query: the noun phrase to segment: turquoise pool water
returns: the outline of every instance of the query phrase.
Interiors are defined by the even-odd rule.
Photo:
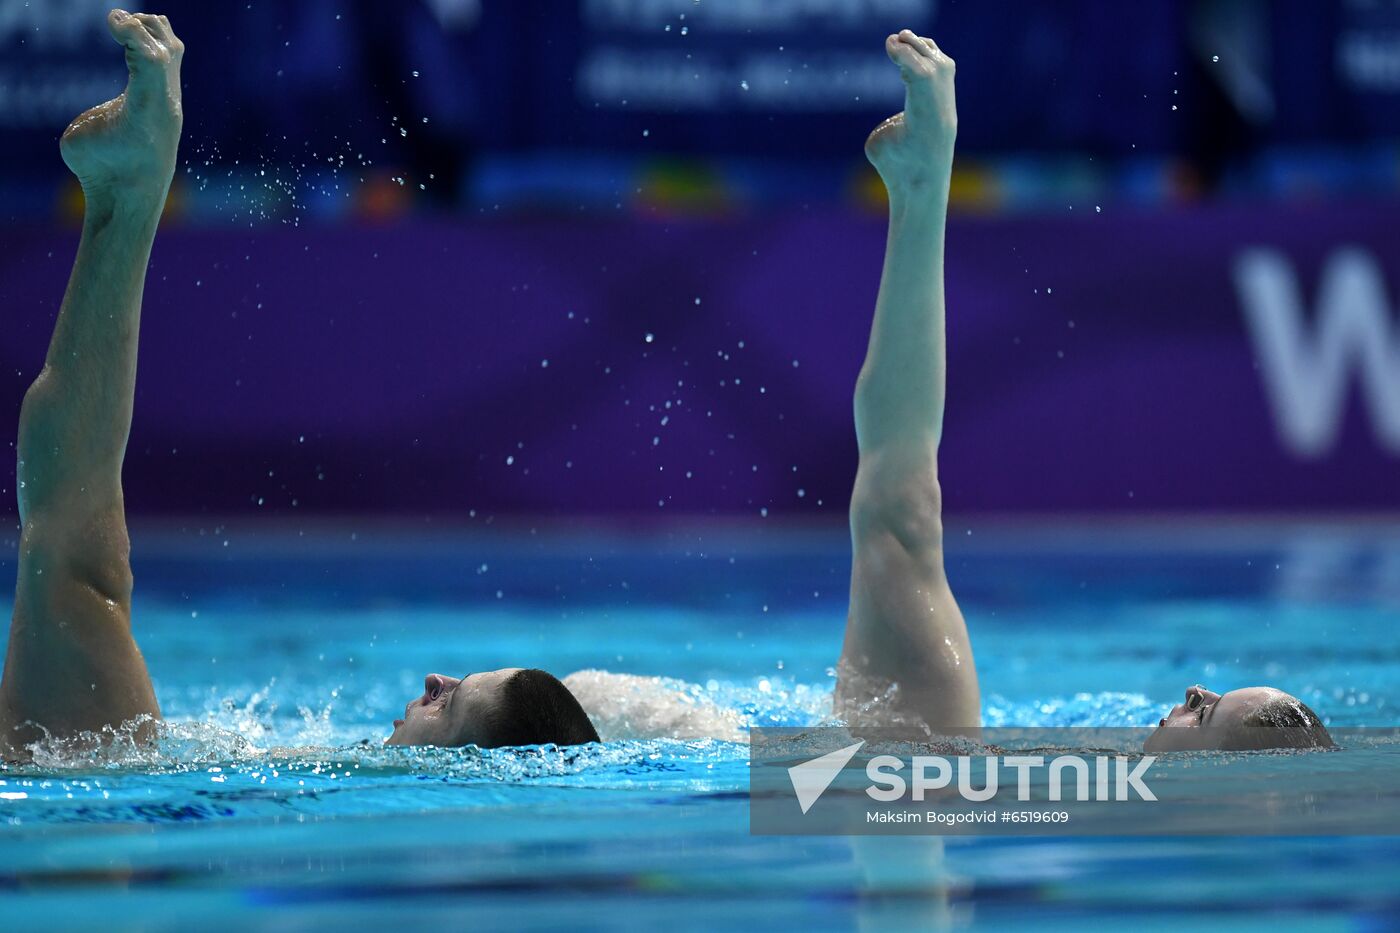
[[[826,717],[842,628],[849,554],[840,530],[680,528],[669,533],[419,532],[369,527],[278,531],[198,525],[135,531],[138,631],[169,724],[159,750],[81,762],[57,750],[33,765],[0,772],[0,926],[5,929],[366,928],[418,920],[484,928],[852,929],[1003,928],[1023,920],[1043,930],[1119,921],[1150,931],[1201,919],[1239,929],[1391,929],[1400,917],[1400,842],[1388,837],[1325,839],[868,839],[755,837],[748,834],[746,727],[813,724]],[[1196,681],[1217,688],[1268,682],[1296,693],[1336,726],[1395,726],[1400,678],[1400,529],[1388,526],[1000,526],[950,526],[950,572],[972,630],[989,724],[1134,726],[1153,722]],[[607,743],[576,751],[385,750],[389,725],[431,670],[454,674],[511,665],[613,672],[577,679]]]

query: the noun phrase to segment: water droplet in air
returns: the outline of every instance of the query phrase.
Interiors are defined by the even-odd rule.
[[[647,333],[645,336],[645,342],[649,344],[654,342],[655,336],[651,333]]]

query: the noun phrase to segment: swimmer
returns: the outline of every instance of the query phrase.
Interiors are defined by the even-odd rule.
[[[44,368],[26,395],[20,417],[17,472],[21,535],[15,606],[0,692],[0,760],[24,758],[28,746],[47,737],[103,736],[125,728],[146,739],[162,714],[131,626],[132,577],[120,474],[133,413],[139,325],[145,275],[161,215],[174,174],[183,120],[180,71],[184,48],[166,17],[113,10],[106,21],[112,37],[124,48],[130,77],[124,94],[81,115],[62,136],[62,157],[80,181],[85,197],[84,227],[72,276],[58,317]],[[422,696],[410,703],[389,741],[396,744],[479,745],[580,744],[599,740],[588,717],[568,689],[544,671],[511,669],[457,679],[429,674]]]
[[[184,48],[165,17],[115,11],[107,18],[112,37],[125,48],[130,77],[125,94],[80,116],[63,135],[62,155],[81,183],[87,201],[82,239],[43,370],[25,397],[20,420],[17,473],[21,536],[15,607],[0,692],[0,758],[20,758],[40,739],[109,734],[124,727],[145,738],[162,715],[130,625],[133,584],[120,474],[133,412],[139,321],[146,268],[175,167],[182,122],[180,71]],[[889,243],[867,358],[857,386],[855,405],[860,461],[850,510],[854,549],[850,612],[835,694],[835,714],[855,724],[913,723],[943,730],[979,726],[981,698],[968,633],[944,572],[937,458],[944,404],[943,240],[956,125],[952,62],[930,41],[907,31],[888,38],[886,48],[907,84],[906,110],[872,132],[866,150],[890,192]],[[569,687],[544,671],[513,668],[455,678],[432,673],[394,728],[388,744],[490,747],[597,742],[599,734]],[[1296,699],[1265,687],[1216,695],[1194,686],[1152,737],[1159,747],[1270,747],[1261,726],[1298,726],[1318,744],[1331,744],[1315,715]]]
[[[888,189],[890,217],[887,251],[866,358],[857,382],[854,403],[859,462],[850,508],[853,560],[849,614],[837,675],[835,714],[856,725],[913,725],[934,730],[956,731],[981,726],[979,686],[967,629],[945,573],[937,458],[945,405],[945,306],[943,282],[945,224],[957,126],[953,61],[931,40],[905,30],[886,39],[886,50],[906,85],[906,109],[877,127],[866,143],[866,153]],[[1220,695],[1193,685],[1147,741],[1147,751],[1329,746],[1333,743],[1316,714],[1297,698],[1267,686],[1239,689]]]

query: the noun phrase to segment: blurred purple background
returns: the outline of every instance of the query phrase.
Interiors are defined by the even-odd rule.
[[[189,45],[185,155],[147,289],[137,415],[125,475],[133,514],[626,515],[843,515],[856,462],[849,404],[875,297],[884,232],[879,186],[859,155],[865,131],[898,106],[901,86],[880,51],[883,35],[904,24],[932,34],[959,61],[960,149],[949,238],[950,398],[942,468],[948,508],[965,512],[1392,511],[1400,507],[1400,3],[999,3],[904,0],[786,4],[717,0],[474,3],[255,2],[227,10],[175,0],[164,8]],[[0,235],[0,421],[13,425],[24,390],[39,368],[76,242],[80,201],[57,156],[56,137],[72,114],[121,88],[120,54],[100,33],[103,3],[0,1],[0,126],[5,134]],[[13,470],[0,483],[12,509]]]

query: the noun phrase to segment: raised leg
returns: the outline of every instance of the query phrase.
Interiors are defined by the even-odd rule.
[[[165,18],[117,10],[108,15],[109,30],[126,51],[130,82],[123,95],[80,116],[62,137],[62,156],[83,185],[87,211],[76,261],[42,371],[26,395],[21,413],[18,447],[18,494],[22,527],[15,608],[0,691],[0,756],[21,757],[25,745],[45,736],[65,737],[160,715],[150,680],[130,628],[132,580],[120,474],[132,417],[142,292],[154,237],[175,168],[182,118],[179,70],[184,49]]]
[[[874,130],[865,148],[890,193],[890,223],[886,256],[867,355],[854,396],[860,459],[850,512],[854,552],[849,616],[836,689],[836,715],[856,724],[919,724],[936,730],[979,727],[981,698],[966,627],[945,575],[937,460],[945,401],[945,306],[943,286],[944,233],[957,118],[954,93],[954,63],[931,41],[906,30],[887,39],[887,51],[906,84],[906,109]]]

